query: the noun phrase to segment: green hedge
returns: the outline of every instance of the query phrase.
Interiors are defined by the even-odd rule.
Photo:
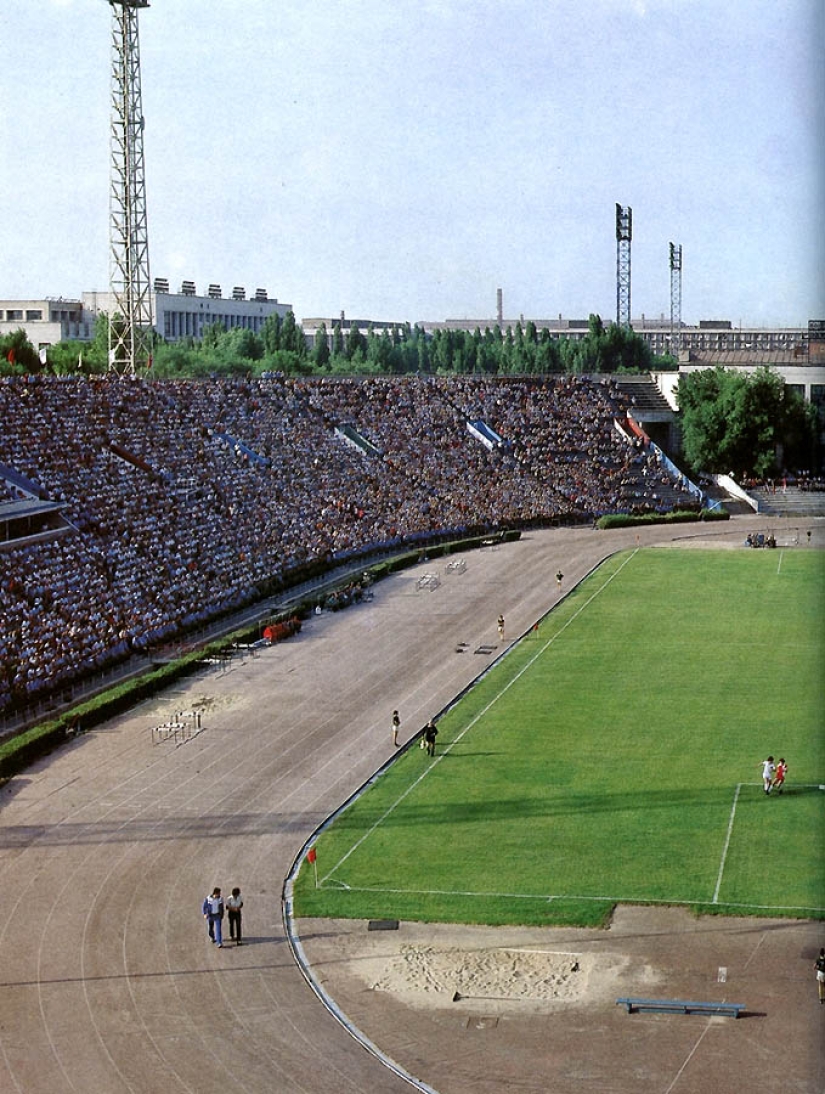
[[[602,529],[612,529],[626,527],[663,524],[677,524],[681,523],[722,521],[731,519],[729,513],[722,509],[703,509],[699,511],[690,510],[686,511],[678,510],[662,514],[656,513],[648,513],[636,515],[628,514],[612,514],[603,516],[597,520],[597,528]]]

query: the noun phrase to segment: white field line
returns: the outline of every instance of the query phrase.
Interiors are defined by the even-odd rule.
[[[736,787],[730,814],[726,836],[723,849],[712,902],[717,903],[723,875],[725,864],[733,829],[737,804],[742,785],[740,782]]]
[[[324,887],[324,882],[329,882],[328,888],[358,892],[381,893],[391,895],[446,896],[497,898],[552,901],[565,900],[637,904],[688,906],[701,906],[707,904],[706,900],[669,899],[635,896],[528,893],[464,890],[424,889],[406,889],[376,886],[351,886],[342,881],[330,880],[333,870],[320,881],[319,887]],[[726,856],[732,832],[737,802],[742,787],[762,787],[760,782],[737,783],[719,873],[712,903],[718,903],[718,894]],[[743,902],[723,901],[724,906],[763,911],[789,910],[810,913],[825,913],[825,908],[813,906],[773,905],[752,904]],[[795,784],[796,788],[803,790],[825,790],[825,784]],[[380,819],[373,828],[381,824]],[[352,853],[353,848],[344,858]]]
[[[610,894],[596,895],[592,894],[584,895],[565,893],[552,894],[540,893],[521,893],[486,891],[430,889],[406,889],[390,887],[349,885],[332,881],[325,888],[336,890],[344,889],[349,892],[384,894],[395,896],[435,896],[489,898],[501,898],[511,900],[532,900],[548,902],[569,900],[575,901],[633,905],[670,906],[708,906],[708,900],[671,899]],[[825,913],[825,908],[816,906],[770,905],[725,901],[722,906],[754,911],[791,911],[807,913]]]
[[[320,881],[321,887],[369,837],[416,787],[420,784],[427,775],[452,749],[463,737],[533,665],[562,633],[576,620],[593,601],[636,555],[638,547],[622,563],[619,567],[580,607],[562,626],[557,633],[551,636],[535,653],[516,674],[464,728],[442,752],[355,843]]]
[[[709,1017],[707,1023],[702,1031],[693,1047],[683,1062],[672,1081],[665,1092],[665,1094],[671,1094],[685,1069],[698,1049],[703,1039],[711,1027],[711,1020]]]
[[[780,551],[777,568],[777,576],[780,573],[783,559],[784,552]]]
[[[757,786],[761,787],[762,783],[739,783],[736,787],[730,815],[726,837],[721,859],[716,885],[713,896],[712,903],[718,903],[718,897],[730,841],[734,825],[736,809],[740,792],[743,786]],[[794,784],[799,789],[825,789],[825,786],[818,784]],[[726,904],[730,902],[722,902]]]

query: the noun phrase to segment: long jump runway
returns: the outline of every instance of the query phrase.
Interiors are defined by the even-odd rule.
[[[283,935],[280,888],[294,857],[314,828],[387,759],[392,750],[389,724],[392,708],[401,710],[403,741],[486,667],[488,658],[455,654],[457,643],[497,646],[496,619],[505,614],[508,640],[526,631],[556,601],[555,570],[563,569],[565,591],[616,548],[685,538],[685,529],[609,533],[587,529],[527,533],[519,542],[466,555],[466,572],[446,574],[444,559],[425,564],[376,584],[374,600],[341,612],[311,618],[297,638],[223,666],[213,666],[49,756],[0,788],[0,1093],[212,1094],[230,1089],[258,1094],[402,1094],[412,1087],[363,1048],[319,1003],[294,961]],[[203,896],[215,886],[243,889],[245,946],[217,948],[208,939],[200,908]],[[192,708],[201,713],[201,730],[189,739],[159,739],[152,728]],[[741,543],[752,520],[698,530],[710,543]],[[333,926],[320,922],[305,940],[332,967]],[[445,1043],[431,1048],[442,1094],[451,1094]],[[419,1080],[428,1083],[428,1045],[419,1043],[411,1054]],[[438,570],[442,583],[433,591],[417,587],[423,573]],[[485,1054],[479,1046],[475,1059],[482,1074]],[[535,1090],[544,1089],[537,1060]]]

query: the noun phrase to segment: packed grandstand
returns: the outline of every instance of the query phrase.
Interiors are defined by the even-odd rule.
[[[439,538],[551,523],[589,522],[605,513],[689,508],[696,503],[633,429],[620,390],[609,377],[494,378],[474,377],[299,378],[270,375],[258,379],[155,381],[120,378],[17,377],[0,380],[0,510],[33,501],[60,507],[60,525],[7,532],[0,555],[0,712],[29,704],[63,685],[183,635],[193,627],[251,604],[299,578],[307,568]]]

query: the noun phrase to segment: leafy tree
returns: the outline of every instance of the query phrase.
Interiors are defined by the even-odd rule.
[[[24,330],[20,329],[0,336],[0,359],[3,363],[3,370],[12,374],[32,374],[40,372],[43,368],[39,355],[30,342]]]
[[[170,378],[190,376],[199,374],[197,349],[189,342],[180,341],[173,343],[163,343],[155,348],[152,374],[159,378]]]
[[[75,340],[66,340],[49,346],[47,352],[47,370],[57,375],[73,375],[88,368],[90,360],[90,344]]]
[[[515,357],[514,349],[515,343],[513,331],[512,327],[508,326],[506,332],[503,336],[502,344],[500,348],[500,358],[498,368],[498,373],[505,374],[513,371],[513,364]]]
[[[560,342],[553,338],[549,330],[545,328],[541,333],[535,359],[535,371],[541,374],[562,371]]]
[[[294,313],[290,309],[283,318],[280,333],[280,343],[279,348],[296,354],[299,358],[307,356],[307,343],[302,329],[296,320]]]
[[[351,362],[355,362],[360,365],[366,360],[366,339],[356,322],[351,322],[345,341],[345,356]]]
[[[588,334],[579,341],[566,340],[562,347],[561,358],[565,371],[580,373],[642,372],[649,371],[653,361],[650,348],[643,338],[627,328],[611,324],[606,329],[599,315],[592,314],[589,318]]]
[[[763,477],[781,471],[783,467],[798,466],[800,461],[810,466],[815,440],[814,415],[811,408],[806,408],[797,394],[786,388],[779,374],[763,366],[751,375],[718,367],[681,375],[677,389],[677,397],[681,418],[683,452],[693,468],[717,473],[732,472],[736,475]]]
[[[369,372],[380,375],[392,372],[392,365],[394,349],[389,331],[385,329],[379,334],[371,327],[367,340],[366,363]]]
[[[267,371],[280,372],[286,375],[312,375],[316,371],[312,360],[306,352],[302,353],[282,349],[266,355],[264,359],[253,366],[253,373]]]
[[[822,466],[820,444],[819,418],[815,405],[806,401],[795,391],[785,388],[785,414],[783,423],[782,452],[784,467],[819,472]]]
[[[109,359],[110,315],[105,312],[100,312],[95,321],[94,333],[92,341],[83,353],[83,372],[105,373],[109,366]],[[122,332],[124,320],[120,314],[116,314],[111,317],[111,322],[117,330]]]
[[[251,330],[241,327],[235,327],[225,332],[218,342],[217,349],[220,356],[229,362],[239,359],[250,361],[260,360],[264,355],[264,347],[262,339]]]
[[[202,349],[209,351],[217,349],[220,344],[221,340],[226,333],[226,329],[221,322],[216,322],[204,328],[202,332],[201,345]]]
[[[334,323],[332,341],[333,339],[332,350],[332,357],[343,357],[345,353],[345,346],[341,323],[339,322]]]
[[[313,362],[316,368],[323,370],[329,366],[330,356],[331,356],[326,324],[322,322],[315,335],[313,355]]]
[[[429,344],[424,332],[419,330],[418,336],[416,340],[417,358],[417,371],[423,374],[428,374],[431,370],[431,365],[429,349]]]
[[[268,316],[261,328],[261,337],[263,342],[265,354],[269,355],[274,353],[281,348],[281,333],[282,321],[281,317],[277,312]]]
[[[433,332],[429,355],[431,368],[439,374],[450,374],[453,370],[453,365],[455,342],[452,331],[445,329],[437,329]]]

